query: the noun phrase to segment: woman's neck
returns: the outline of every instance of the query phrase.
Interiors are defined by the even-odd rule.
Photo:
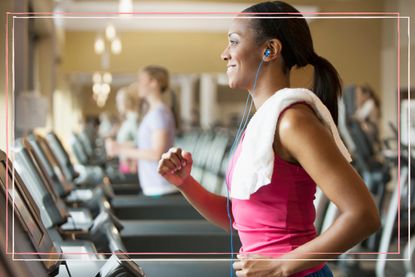
[[[156,107],[163,103],[160,93],[153,93],[155,94],[148,95],[146,98],[147,101],[149,105],[149,111],[154,109]]]
[[[264,73],[263,77],[257,80],[257,85],[254,91],[249,91],[254,102],[255,108],[258,110],[263,103],[278,91],[284,88],[290,87],[289,74],[283,74],[281,71],[281,74],[277,74],[276,75],[274,71],[273,74],[268,74]]]

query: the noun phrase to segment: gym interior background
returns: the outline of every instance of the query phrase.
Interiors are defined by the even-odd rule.
[[[191,18],[184,14],[181,18],[148,16],[111,14],[109,19],[95,12],[150,11],[238,12],[254,2],[245,0],[209,1],[187,1],[161,0],[157,1],[75,0],[2,0],[0,4],[1,39],[0,48],[0,112],[0,150],[10,152],[16,148],[15,140],[33,133],[46,137],[51,130],[56,134],[77,168],[89,165],[76,150],[73,137],[106,117],[113,121],[117,118],[116,95],[118,90],[136,82],[138,69],[153,63],[164,66],[171,72],[171,87],[165,97],[175,113],[179,128],[177,142],[183,145],[192,145],[202,158],[204,152],[196,147],[214,141],[215,132],[226,133],[231,138],[242,115],[247,93],[228,89],[225,71],[226,65],[219,57],[227,43],[227,30],[230,18]],[[287,0],[302,12],[380,12],[398,12],[403,18],[399,20],[389,13],[364,18],[351,14],[346,18],[327,18],[322,14],[307,19],[311,30],[316,52],[331,61],[340,73],[347,94],[352,94],[354,87],[364,84],[370,86],[379,102],[380,117],[378,129],[381,147],[373,150],[373,145],[355,145],[353,154],[358,163],[356,167],[368,183],[380,184],[385,190],[373,189],[374,197],[378,197],[383,211],[383,227],[378,237],[360,246],[373,252],[399,250],[400,254],[388,258],[403,258],[405,251],[415,251],[406,247],[411,235],[407,232],[408,224],[398,230],[394,217],[389,212],[398,181],[397,144],[401,143],[401,182],[406,189],[412,176],[404,169],[413,156],[407,150],[409,132],[415,134],[413,122],[408,128],[408,110],[415,114],[414,90],[415,76],[414,62],[408,66],[409,53],[415,53],[415,0],[341,0],[325,1]],[[337,276],[402,276],[412,273],[412,261],[357,261],[352,259],[368,257],[363,255],[350,255],[346,262],[332,262]],[[308,67],[294,70],[291,75],[292,87],[311,87],[313,68]],[[126,248],[141,252],[140,246],[127,222],[122,221],[128,231],[121,231],[120,237]],[[120,189],[119,210],[125,209],[122,219],[138,221],[130,214],[137,212],[122,201],[128,191]],[[359,156],[369,147],[376,158],[377,169],[373,170],[368,158]],[[403,201],[402,207],[411,210],[413,203],[408,203],[409,189],[400,196]],[[6,12],[37,13],[40,16],[12,15],[6,16]],[[207,176],[209,165],[201,163],[199,175]],[[217,193],[223,193],[221,185],[208,188]],[[383,255],[371,254],[370,259],[386,259]],[[402,172],[409,174],[405,185]],[[100,145],[90,144],[98,153]],[[397,234],[403,235],[398,246]],[[328,213],[327,202],[322,217]],[[351,141],[357,135],[351,130]],[[399,126],[401,137],[395,136]],[[41,12],[56,12],[53,16]],[[391,234],[382,240],[389,229]],[[216,172],[220,181],[220,167]],[[411,216],[403,212],[402,218]],[[401,117],[398,126],[398,111]],[[388,218],[393,221],[388,226]]]

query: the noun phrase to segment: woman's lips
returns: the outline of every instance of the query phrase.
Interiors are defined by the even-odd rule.
[[[227,72],[231,71],[232,69],[236,67],[236,65],[228,65],[227,68]]]

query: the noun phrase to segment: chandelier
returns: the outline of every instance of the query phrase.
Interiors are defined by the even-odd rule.
[[[93,99],[97,102],[97,106],[101,108],[105,106],[106,102],[111,91],[111,87],[112,77],[111,73],[107,72],[95,72],[93,75],[92,79],[93,83],[92,89],[93,93]]]
[[[114,25],[110,24],[105,28],[104,34],[98,34],[95,40],[94,46],[94,50],[96,54],[101,56],[101,67],[103,70],[102,72],[98,71],[94,73],[92,78],[93,84],[92,89],[93,95],[92,93],[93,98],[99,107],[104,107],[111,91],[112,74],[108,71],[110,64],[110,54],[119,55],[122,51],[122,45],[121,41],[117,35]]]

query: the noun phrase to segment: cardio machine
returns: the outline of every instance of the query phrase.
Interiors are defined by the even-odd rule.
[[[7,215],[0,217],[1,228],[0,233],[1,238],[0,267],[7,276],[99,276],[116,277],[123,272],[125,276],[145,276],[143,270],[134,262],[123,260],[126,256],[122,254],[113,254],[110,259],[106,260],[96,254],[93,244],[83,241],[75,241],[65,245],[57,246],[50,236],[41,219],[41,214],[28,190],[17,172],[13,170],[13,165],[6,157],[5,153],[0,150],[0,206]],[[75,251],[84,251],[81,257],[85,261],[72,261],[69,252]]]

